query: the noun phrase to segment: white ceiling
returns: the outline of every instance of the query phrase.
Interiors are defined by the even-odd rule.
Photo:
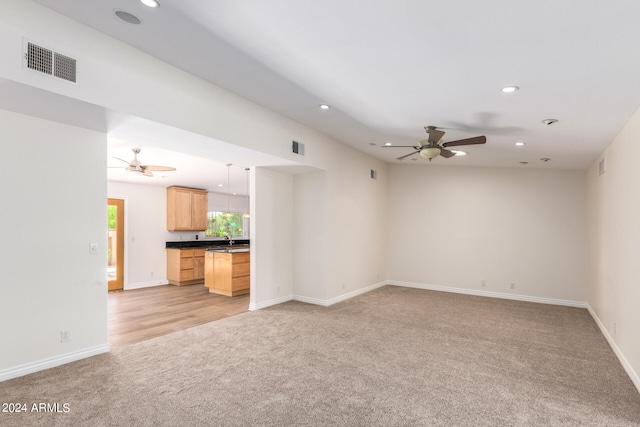
[[[274,168],[294,174],[306,172],[313,169],[284,159],[137,117],[122,114],[102,107],[5,79],[0,79],[0,108],[97,131],[107,133],[107,180],[166,187],[174,185],[200,188],[215,192],[248,195],[246,167],[252,169],[257,166]],[[131,162],[134,155],[132,150],[135,146],[142,150],[138,157],[143,165],[175,166],[176,171],[154,173],[154,177],[147,177],[137,173],[128,173],[124,169],[128,164],[115,160],[114,156]],[[175,141],[180,141],[179,147]]]
[[[43,5],[97,29],[205,79],[317,129],[363,151],[390,162],[409,151],[398,148],[381,148],[381,144],[414,145],[425,136],[423,125],[446,127],[445,141],[486,134],[487,145],[467,147],[468,156],[433,160],[439,164],[456,165],[584,169],[595,160],[640,104],[640,2],[633,0],[527,0],[441,1],[419,0],[325,0],[318,2],[291,0],[268,1],[258,0],[160,0],[162,6],[152,10],[133,0],[34,0]],[[124,10],[141,18],[141,25],[127,24],[115,17],[114,10]],[[156,159],[151,140],[141,153],[151,162],[168,163],[160,149]],[[522,89],[512,94],[501,93],[502,86],[517,85]],[[540,122],[551,117],[559,123],[547,127]],[[332,105],[329,111],[318,110],[320,102]],[[525,147],[513,146],[516,141],[526,141]],[[114,154],[122,146],[109,145]],[[127,135],[118,135],[118,140],[127,141]]]
[[[141,184],[167,186],[173,185],[204,189],[214,192],[248,195],[247,178],[247,168],[252,169],[257,166],[289,168],[292,173],[301,172],[300,167],[290,161],[211,138],[136,117],[118,115],[110,112],[107,150],[108,180]],[[134,158],[133,147],[141,148],[138,158],[142,165],[168,166],[175,167],[177,171],[163,172],[152,172],[154,177],[147,177],[138,173],[132,173],[125,170],[127,164],[115,158],[130,161]],[[178,148],[176,141],[180,142]]]

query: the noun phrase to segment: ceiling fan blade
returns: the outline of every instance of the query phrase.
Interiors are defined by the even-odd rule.
[[[452,157],[456,155],[455,153],[449,150],[442,148],[440,150],[440,155],[446,158],[448,158]]]
[[[148,177],[152,177],[154,176],[153,173],[145,168],[143,170],[143,175]]]
[[[486,137],[484,136],[477,136],[479,137],[475,137],[459,140],[449,142],[445,142],[442,146],[445,147],[458,146],[469,145],[482,144],[486,143]]]
[[[121,161],[127,164],[128,166],[130,163],[131,162],[115,157],[113,157],[113,158]]]
[[[418,150],[416,151],[403,156],[397,158],[397,160],[401,160],[407,157],[409,157],[415,154],[420,152],[420,150]]]
[[[426,127],[425,128],[429,136],[428,139],[430,143],[435,144],[439,142],[442,138],[444,136],[445,132],[435,129],[435,127],[430,126]]]
[[[148,165],[150,166],[144,165],[140,167],[144,168],[142,169],[153,171],[174,171],[177,169],[173,167],[163,166],[154,166]]]
[[[406,146],[390,145],[388,146],[386,145],[381,146],[384,148],[413,148],[417,150],[421,147],[418,146]]]

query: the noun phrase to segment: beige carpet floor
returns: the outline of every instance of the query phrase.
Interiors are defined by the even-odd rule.
[[[0,425],[5,426],[357,426],[640,426],[640,396],[587,311],[581,309],[387,286],[327,308],[292,302],[216,321],[43,372],[0,383],[0,402],[39,402],[68,404],[68,413],[0,413]]]

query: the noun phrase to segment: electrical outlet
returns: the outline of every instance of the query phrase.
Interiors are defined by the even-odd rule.
[[[617,333],[617,324],[615,321],[613,324],[613,332],[615,336]]]
[[[510,287],[510,289],[515,289],[515,283],[513,282],[511,282]]]
[[[481,281],[481,286],[484,287],[486,287],[486,281],[484,280]]]
[[[342,289],[345,289],[345,283],[342,283]]]
[[[70,333],[69,331],[61,331],[60,334],[60,342],[62,343],[67,342],[71,340]]]

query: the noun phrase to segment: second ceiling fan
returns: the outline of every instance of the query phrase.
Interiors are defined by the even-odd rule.
[[[137,155],[141,152],[140,148],[133,148],[134,157],[132,161],[127,161],[123,159],[115,157],[114,158],[129,165],[127,166],[121,166],[128,171],[138,173],[145,176],[149,177],[153,177],[153,173],[150,171],[175,171],[177,168],[166,166],[160,166],[144,165],[138,160]]]
[[[419,142],[419,145],[415,146],[400,146],[386,145],[382,147],[388,147],[395,148],[399,147],[404,148],[412,148],[416,150],[406,155],[397,158],[398,161],[418,153],[422,157],[430,161],[439,155],[448,158],[455,156],[455,153],[447,149],[448,147],[483,144],[486,143],[486,136],[480,136],[441,143],[442,137],[444,136],[445,132],[439,130],[434,126],[426,126],[425,130],[428,134],[428,138]]]

